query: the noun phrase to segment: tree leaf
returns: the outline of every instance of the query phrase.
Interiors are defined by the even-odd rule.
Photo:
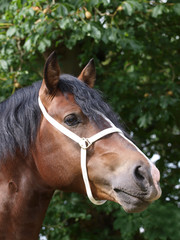
[[[16,32],[16,28],[17,27],[13,26],[9,28],[6,34],[8,37],[12,37],[15,33]]]
[[[44,41],[40,41],[39,46],[38,44],[38,49],[40,52],[44,52],[46,48],[46,45]]]
[[[66,29],[68,27],[70,20],[69,18],[63,18],[59,23],[59,27],[62,29]]]
[[[24,45],[24,48],[28,51],[30,51],[31,47],[31,39],[27,39]]]
[[[6,71],[8,69],[8,65],[6,61],[4,59],[0,59],[0,67],[4,70]]]
[[[133,12],[133,8],[131,4],[128,2],[123,2],[123,9],[125,9],[125,13],[126,11],[128,15],[131,16]]]
[[[156,18],[163,13],[164,6],[161,4],[159,5],[158,5],[155,7],[154,8],[152,12],[152,17]]]
[[[178,15],[180,15],[180,3],[176,3],[178,4],[174,4],[173,8],[174,12]]]
[[[84,25],[82,29],[84,32],[90,32],[91,30],[91,25],[92,24],[88,23]]]
[[[101,37],[101,32],[97,27],[93,26],[92,27],[91,36],[95,38],[96,39],[100,39]]]

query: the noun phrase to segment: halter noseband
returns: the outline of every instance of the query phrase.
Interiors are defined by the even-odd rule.
[[[59,123],[48,114],[39,97],[38,99],[39,105],[40,108],[44,116],[48,122],[52,125],[58,130],[71,139],[79,144],[81,148],[81,166],[82,174],[86,190],[87,195],[89,199],[93,204],[100,205],[104,204],[107,201],[105,200],[97,200],[93,197],[90,186],[87,172],[86,161],[86,150],[96,141],[105,136],[117,132],[115,133],[123,134],[121,130],[119,128],[115,127],[115,125],[101,113],[98,113],[102,115],[104,119],[110,123],[111,127],[103,130],[101,131],[89,138],[82,138],[77,135]]]

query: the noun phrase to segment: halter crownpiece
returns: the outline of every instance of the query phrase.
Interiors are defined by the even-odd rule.
[[[43,115],[49,123],[55,127],[55,128],[68,137],[79,144],[81,148],[81,166],[82,174],[86,190],[87,195],[89,199],[92,203],[96,205],[100,205],[104,204],[107,200],[95,200],[92,194],[91,189],[89,182],[87,171],[86,157],[87,155],[86,151],[93,143],[107,135],[114,133],[116,133],[123,134],[121,130],[119,128],[115,127],[115,125],[101,113],[99,113],[104,119],[110,123],[111,127],[103,130],[94,135],[89,138],[82,138],[77,135],[59,123],[48,114],[46,110],[41,101],[40,96],[38,99],[39,106],[41,110]]]

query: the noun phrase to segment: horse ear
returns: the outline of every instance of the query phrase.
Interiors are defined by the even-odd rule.
[[[55,52],[56,51],[52,52],[46,61],[44,68],[44,80],[47,90],[48,88],[48,93],[52,94],[57,90],[58,82],[59,84],[60,68],[57,59],[57,57]]]
[[[93,60],[92,58],[82,71],[78,77],[78,79],[82,81],[91,87],[93,87],[96,79],[96,71],[94,62],[94,58]]]

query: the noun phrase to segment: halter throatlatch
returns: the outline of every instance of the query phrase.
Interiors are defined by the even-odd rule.
[[[87,195],[89,199],[93,204],[100,205],[104,204],[107,200],[95,200],[92,194],[89,182],[87,171],[86,157],[87,155],[86,150],[96,141],[105,136],[117,132],[115,133],[123,134],[121,130],[119,128],[115,127],[115,125],[101,113],[100,113],[103,117],[104,119],[110,123],[111,127],[103,130],[101,131],[89,138],[82,138],[77,135],[59,123],[48,114],[39,97],[38,99],[39,105],[40,108],[46,120],[58,130],[71,139],[79,144],[81,148],[81,166],[82,174],[86,190]]]

